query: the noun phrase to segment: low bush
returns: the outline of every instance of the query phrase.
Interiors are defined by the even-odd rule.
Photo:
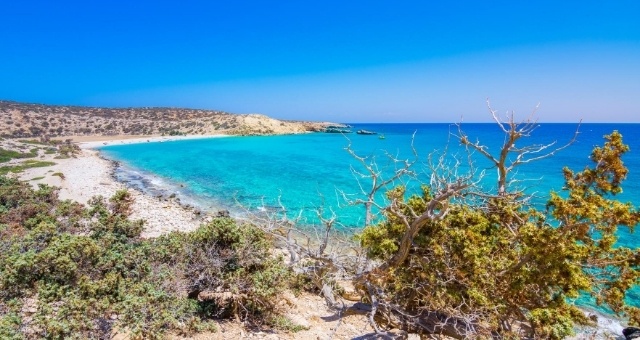
[[[102,197],[93,198],[87,207],[74,202],[59,200],[55,188],[42,185],[36,190],[17,180],[0,176],[0,338],[107,338],[118,332],[137,338],[159,338],[168,331],[184,335],[197,331],[216,329],[214,319],[232,316],[260,324],[279,319],[274,310],[280,291],[287,286],[290,274],[281,259],[269,256],[270,242],[264,233],[252,226],[240,225],[228,218],[217,219],[190,233],[175,232],[156,239],[141,239],[143,221],[129,220],[131,197],[127,191],[120,191],[108,201]]]
[[[0,163],[2,163],[12,160],[10,159],[21,158],[33,158],[37,156],[37,154],[38,148],[30,150],[28,153],[22,153],[17,151],[0,148]]]
[[[56,163],[47,161],[27,160],[18,165],[8,166],[4,166],[0,167],[0,175],[5,175],[11,172],[15,173],[24,171],[26,169],[40,167],[45,167],[57,164]]]

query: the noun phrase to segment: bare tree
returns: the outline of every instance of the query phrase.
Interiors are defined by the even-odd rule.
[[[383,260],[373,261],[367,257],[363,248],[353,242],[351,230],[340,224],[334,211],[322,205],[315,211],[319,224],[305,226],[301,211],[290,216],[279,201],[279,208],[259,213],[246,211],[250,221],[272,235],[289,255],[289,263],[296,272],[306,274],[323,295],[328,305],[339,311],[345,311],[345,301],[335,294],[339,279],[353,280],[358,290],[371,304],[370,321],[376,332],[385,333],[378,323],[382,321],[394,326],[414,331],[448,335],[455,338],[495,335],[485,325],[486,316],[500,313],[492,306],[479,306],[465,299],[452,305],[408,310],[398,302],[401,297],[388,294],[384,281],[398,269],[425,264],[415,264],[408,260],[415,248],[416,237],[430,224],[445,219],[453,206],[465,203],[479,207],[491,199],[516,199],[524,195],[520,190],[510,191],[514,169],[519,166],[552,156],[575,142],[578,134],[577,129],[569,142],[558,147],[555,142],[538,145],[515,145],[524,137],[528,137],[539,125],[531,118],[517,124],[512,114],[503,121],[487,102],[492,117],[504,134],[504,140],[496,155],[490,153],[487,147],[478,141],[474,142],[464,133],[460,124],[451,136],[463,146],[459,154],[449,152],[448,146],[441,152],[433,152],[427,157],[424,170],[428,177],[424,184],[429,187],[429,195],[424,197],[424,209],[416,210],[406,199],[407,192],[404,187],[409,181],[417,178],[416,166],[419,157],[411,139],[412,159],[403,159],[389,153],[384,154],[391,165],[383,169],[373,156],[365,157],[357,154],[350,141],[345,149],[357,162],[361,168],[350,167],[360,187],[361,198],[351,199],[345,192],[339,192],[349,204],[362,205],[365,209],[365,226],[370,227],[375,221],[374,208],[395,219],[404,227],[397,241],[397,250]],[[473,158],[478,154],[488,159],[498,172],[496,193],[484,191],[480,184],[486,173],[477,169]],[[462,287],[466,285],[457,275],[459,263],[445,256],[440,258],[446,269],[435,274],[443,286],[454,282]],[[500,328],[511,331],[513,323],[519,325],[513,332],[526,332],[528,328],[522,322],[522,311],[515,308],[501,320]],[[400,188],[388,191],[385,202],[377,201],[383,192],[400,183]],[[516,240],[517,222],[513,228],[505,219],[503,225],[510,229]],[[417,284],[413,289],[426,292],[429,287]],[[430,267],[411,268],[417,272],[429,272]],[[525,263],[530,259],[524,258],[516,263]],[[517,265],[504,271],[517,269]]]
[[[510,175],[516,167],[551,157],[557,153],[573,144],[576,140],[579,133],[579,124],[572,138],[565,144],[556,148],[557,141],[546,144],[536,144],[519,147],[515,145],[522,137],[530,137],[532,132],[540,126],[534,118],[538,105],[526,120],[519,123],[515,121],[513,112],[507,115],[506,119],[501,119],[498,115],[497,111],[492,108],[487,98],[487,106],[495,123],[499,126],[504,135],[504,142],[497,157],[489,152],[487,147],[478,141],[472,142],[469,138],[462,130],[460,124],[458,124],[458,133],[457,137],[460,143],[477,151],[494,165],[498,173],[497,196],[504,196],[509,194],[508,189],[509,184],[508,179]]]
[[[374,206],[381,210],[383,206],[375,200],[376,195],[382,190],[387,188],[396,181],[403,179],[405,177],[415,177],[415,173],[412,168],[418,159],[418,154],[413,144],[414,142],[415,132],[411,140],[411,148],[413,159],[400,159],[396,156],[385,151],[385,155],[394,167],[393,172],[388,178],[384,178],[383,173],[385,169],[381,169],[374,156],[367,157],[358,155],[353,149],[351,141],[347,138],[348,144],[345,150],[356,160],[357,160],[364,170],[358,170],[351,166],[351,171],[357,181],[364,198],[360,198],[353,200],[349,199],[345,193],[341,192],[344,199],[351,205],[363,205],[365,209],[365,226],[371,225],[373,221],[373,214],[372,209]],[[362,183],[363,178],[371,183],[367,183]]]
[[[487,315],[499,314],[496,310],[488,307],[474,305],[471,301],[462,300],[458,305],[449,305],[434,309],[407,310],[398,303],[398,297],[387,295],[384,282],[398,269],[415,265],[406,261],[415,247],[414,240],[426,225],[443,219],[447,216],[452,201],[460,205],[464,199],[481,208],[483,202],[493,198],[514,199],[521,198],[525,194],[520,191],[513,192],[509,190],[511,175],[516,167],[552,156],[575,142],[578,134],[577,129],[569,142],[561,146],[556,146],[556,142],[538,145],[515,146],[522,137],[528,137],[539,125],[531,118],[517,124],[512,113],[505,121],[501,120],[487,102],[492,116],[506,137],[496,156],[489,152],[487,147],[479,142],[471,142],[458,123],[455,138],[465,148],[466,158],[447,154],[446,148],[444,153],[430,155],[427,166],[430,179],[428,184],[431,191],[424,203],[425,208],[418,214],[405,198],[405,190],[389,193],[390,203],[384,207],[385,214],[393,218],[405,227],[399,238],[396,251],[369,271],[357,277],[358,286],[369,298],[372,304],[370,322],[377,331],[382,331],[376,324],[376,313],[383,317],[384,321],[397,327],[461,338],[473,336],[491,336],[491,332],[483,324]],[[484,176],[484,171],[476,171],[473,157],[476,152],[489,160],[498,172],[497,193],[484,192],[480,184]],[[453,282],[462,288],[466,285],[457,275],[459,263],[453,262],[448,256],[438,257],[445,269],[435,274],[443,286]],[[509,321],[507,316],[503,321],[503,329],[510,329],[513,322],[520,322],[525,319],[521,315],[517,319]],[[408,288],[417,291],[430,291],[428,286]],[[372,193],[368,197],[375,197],[375,191],[383,189],[374,183]],[[415,272],[419,273],[431,270],[427,267],[415,268]],[[370,173],[374,166],[364,164]],[[506,227],[510,228],[510,221],[502,221]],[[527,330],[527,325],[520,325],[519,330]],[[514,308],[513,313],[517,314],[522,312]],[[511,230],[516,241],[516,230]],[[356,159],[360,160],[352,151],[351,153]]]
[[[316,214],[319,224],[307,223],[301,210],[290,216],[286,208],[278,197],[278,208],[258,212],[244,208],[244,214],[248,222],[254,224],[273,237],[277,245],[285,250],[289,256],[289,264],[295,272],[305,274],[321,292],[328,306],[335,309],[345,310],[345,302],[335,295],[335,291],[343,291],[338,287],[337,280],[352,280],[355,273],[363,272],[368,263],[365,255],[357,244],[353,242],[352,237],[355,231],[339,223],[335,212],[331,209],[326,210],[324,202],[316,210]]]

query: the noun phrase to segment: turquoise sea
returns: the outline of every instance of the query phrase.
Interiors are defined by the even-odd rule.
[[[415,166],[419,178],[407,181],[408,187],[417,189],[420,181],[428,180],[430,173],[426,164],[430,153],[446,150],[449,155],[457,155],[462,162],[461,173],[468,171],[465,152],[452,135],[458,133],[457,126],[448,124],[353,124],[352,131],[363,129],[374,131],[385,136],[371,135],[314,133],[301,135],[215,138],[108,146],[100,148],[104,157],[121,162],[115,177],[152,194],[175,193],[185,202],[207,210],[226,209],[240,215],[239,205],[258,211],[277,209],[280,200],[290,217],[301,215],[304,219],[303,223],[315,223],[316,208],[323,206],[325,211],[333,210],[344,226],[359,227],[363,226],[363,208],[348,205],[344,197],[354,200],[363,197],[361,187],[369,189],[371,182],[356,173],[366,171],[344,148],[350,144],[356,153],[370,160],[374,157],[383,177],[395,168],[388,155],[401,159],[412,159],[411,140],[420,158]],[[564,165],[578,171],[591,164],[588,157],[593,147],[603,143],[603,135],[619,130],[632,150],[623,158],[630,171],[619,199],[640,206],[640,124],[581,124],[576,142],[550,158],[524,165],[517,170],[516,179],[529,179],[519,183],[535,196],[534,203],[543,205],[550,190],[561,190],[563,182],[561,171]],[[578,124],[540,124],[530,138],[521,139],[519,146],[557,142],[557,147],[566,144],[578,128]],[[462,128],[472,141],[479,140],[495,154],[503,141],[503,135],[497,124],[462,124]],[[484,171],[483,185],[489,189],[495,185],[496,171],[478,154],[474,154],[477,175]],[[620,245],[640,247],[639,236],[620,230]],[[640,303],[640,295],[634,293],[630,299]]]
[[[418,179],[410,179],[407,186],[416,188],[421,180],[426,182],[430,173],[426,164],[431,153],[446,151],[451,156],[456,155],[462,162],[461,173],[468,171],[466,154],[452,135],[458,133],[456,125],[446,124],[353,124],[351,130],[366,129],[384,135],[384,140],[377,135],[338,134],[318,133],[298,135],[214,138],[107,146],[100,148],[104,156],[123,163],[117,175],[122,180],[146,190],[160,189],[173,190],[182,198],[205,209],[226,209],[238,212],[238,205],[260,210],[277,208],[279,199],[291,215],[301,212],[313,223],[316,208],[324,205],[326,212],[330,206],[345,226],[362,226],[362,209],[347,205],[345,198],[352,199],[363,198],[360,185],[368,191],[371,181],[358,175],[366,170],[344,148],[350,144],[355,152],[369,161],[375,159],[383,178],[391,173],[395,165],[387,154],[399,159],[414,159],[411,150],[412,137],[419,158],[414,168],[418,174]],[[535,196],[538,204],[544,204],[550,190],[560,190],[562,186],[561,170],[564,165],[579,171],[590,163],[588,157],[593,147],[603,143],[602,136],[614,130],[620,130],[632,151],[623,159],[631,171],[619,198],[640,205],[640,124],[581,124],[576,142],[553,157],[521,166],[515,175],[515,179],[526,180],[519,183]],[[557,147],[566,144],[578,128],[578,124],[541,124],[531,137],[522,139],[520,145],[557,143]],[[478,140],[495,153],[503,141],[502,133],[496,124],[463,124],[462,129],[473,141]],[[485,171],[483,185],[490,190],[496,179],[495,170],[478,154],[474,154],[476,176]],[[631,238],[622,242],[636,245]]]

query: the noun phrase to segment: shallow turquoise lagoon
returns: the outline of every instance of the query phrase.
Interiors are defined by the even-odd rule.
[[[183,200],[209,210],[227,209],[240,215],[239,205],[255,211],[276,210],[282,203],[289,217],[302,216],[302,223],[316,223],[316,209],[324,207],[325,212],[332,210],[344,226],[359,227],[363,225],[364,213],[362,208],[348,205],[344,197],[353,200],[363,197],[361,188],[368,190],[372,183],[366,178],[360,178],[357,173],[366,171],[344,148],[350,144],[356,153],[370,160],[375,159],[383,177],[390,174],[396,166],[387,155],[400,159],[412,159],[411,142],[420,156],[415,168],[419,177],[403,183],[416,191],[420,182],[428,179],[429,173],[425,165],[429,154],[446,150],[451,155],[465,156],[464,152],[452,136],[458,132],[456,126],[445,124],[355,124],[352,130],[363,129],[375,131],[386,137],[351,134],[347,135],[322,133],[282,136],[246,137],[232,137],[108,146],[101,148],[104,156],[123,163],[117,176],[144,190],[163,189],[178,193]],[[561,190],[563,182],[561,172],[564,165],[578,171],[591,163],[588,158],[593,147],[603,143],[603,135],[619,129],[632,151],[623,159],[631,171],[619,199],[640,205],[640,124],[582,124],[577,142],[554,157],[520,167],[515,177],[528,180],[521,183],[536,197],[535,203],[543,206],[550,190]],[[577,124],[541,124],[530,139],[524,139],[521,143],[545,144],[556,141],[560,146],[569,141],[577,128]],[[478,139],[488,146],[490,151],[496,153],[503,140],[502,131],[494,124],[465,124],[461,127],[473,140]],[[488,188],[493,187],[496,179],[495,171],[480,155],[476,155],[476,174],[485,171],[483,185]],[[640,246],[638,235],[620,230],[620,244],[632,247]],[[640,302],[640,294],[636,289],[629,297],[631,301]],[[580,303],[587,306],[590,302],[585,300]],[[384,199],[382,193],[378,197],[379,202]],[[468,171],[463,166],[461,172]]]
[[[425,164],[431,152],[445,150],[452,155],[465,156],[451,135],[457,132],[457,127],[446,124],[357,124],[352,130],[363,129],[372,130],[385,135],[384,140],[375,135],[308,134],[283,136],[233,137],[108,146],[101,149],[106,158],[121,161],[125,169],[134,172],[142,185],[154,183],[177,191],[205,209],[223,208],[238,212],[238,205],[261,210],[276,208],[281,201],[291,216],[301,213],[312,223],[317,207],[331,208],[346,226],[362,226],[362,209],[348,205],[345,197],[352,200],[363,197],[360,185],[367,191],[371,185],[371,181],[356,174],[366,170],[343,149],[350,144],[359,155],[375,160],[383,176],[390,174],[395,166],[386,153],[400,159],[412,159],[411,142],[415,133],[414,145],[420,157],[416,168],[420,180],[428,180],[428,171]],[[632,151],[624,160],[631,170],[622,199],[640,203],[640,124],[582,124],[577,143],[550,158],[523,166],[518,171],[516,178],[529,180],[520,183],[537,197],[536,201],[542,205],[551,189],[560,190],[562,186],[561,168],[565,165],[578,170],[589,164],[588,156],[594,145],[602,144],[602,136],[616,129],[622,132]],[[545,143],[557,141],[560,146],[570,140],[577,124],[542,124],[529,140],[522,142]],[[490,151],[496,152],[502,140],[501,130],[494,124],[463,124],[463,129],[473,140],[477,138],[489,147]],[[484,186],[491,187],[495,181],[495,172],[485,160],[476,154],[476,175],[485,170]],[[418,181],[409,179],[408,186],[416,189]]]

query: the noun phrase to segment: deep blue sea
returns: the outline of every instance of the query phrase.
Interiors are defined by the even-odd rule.
[[[123,166],[117,175],[130,183],[153,190],[161,187],[177,193],[183,200],[209,210],[227,209],[239,214],[238,204],[256,210],[276,209],[281,201],[289,217],[301,214],[305,223],[314,223],[316,208],[323,206],[325,211],[333,210],[344,226],[363,226],[363,208],[349,206],[344,198],[353,200],[363,197],[361,187],[367,190],[371,185],[370,179],[358,177],[365,169],[344,150],[350,143],[355,152],[369,161],[374,159],[383,177],[391,173],[395,165],[387,155],[400,159],[412,159],[411,140],[419,156],[415,169],[419,177],[406,183],[410,188],[417,188],[421,180],[428,180],[430,173],[426,165],[430,154],[446,151],[451,156],[457,155],[462,162],[460,173],[468,171],[466,154],[452,134],[458,134],[457,126],[449,124],[353,124],[352,131],[367,129],[384,135],[384,140],[375,135],[313,133],[301,135],[217,138],[107,146],[100,149],[105,157],[122,162]],[[581,124],[576,143],[549,158],[521,166],[514,177],[525,181],[519,183],[534,195],[536,204],[543,205],[551,190],[561,191],[563,183],[561,169],[566,166],[578,171],[590,164],[589,155],[594,146],[604,144],[603,135],[619,130],[632,150],[623,158],[630,171],[619,199],[640,206],[640,124]],[[578,124],[550,124],[542,123],[529,138],[523,138],[516,146],[556,142],[559,147],[570,141]],[[496,154],[503,141],[503,135],[497,124],[462,124],[462,128],[472,141],[478,140],[487,146],[489,151]],[[485,173],[483,184],[489,191],[495,186],[496,172],[477,152],[473,157],[475,161],[475,174]],[[640,246],[637,236],[621,229],[619,244],[632,247]],[[631,300],[640,301],[640,295],[632,294]]]

